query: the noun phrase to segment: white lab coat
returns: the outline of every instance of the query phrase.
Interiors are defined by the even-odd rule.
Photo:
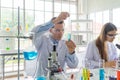
[[[37,70],[36,68],[36,64],[35,64],[36,62],[41,63],[42,63],[43,70],[45,75],[47,74],[46,67],[47,69],[48,59],[49,53],[52,52],[53,48],[53,43],[51,39],[50,35],[46,34],[48,35],[46,35],[43,33],[47,31],[42,31],[43,30],[39,28],[43,28],[47,27],[49,28],[46,28],[46,30],[50,28],[49,27],[51,27],[51,23],[50,21],[48,25],[48,23],[42,26],[43,27],[39,26],[35,27],[33,30],[34,33],[35,31],[37,34],[37,36],[35,38],[34,43],[36,48],[38,52],[38,54],[37,59],[36,59],[30,62],[32,62],[32,63],[29,63],[29,60],[28,62],[29,66],[31,64],[31,67],[28,69],[26,67],[26,73],[29,75],[34,76],[38,76],[40,73],[40,68],[39,70],[40,65],[40,63]],[[67,62],[67,66],[71,68],[76,68],[78,64],[78,57],[77,59],[76,54],[69,54],[68,49],[66,45],[64,40],[59,40],[59,42],[57,46],[58,59],[58,63],[59,62],[61,67],[64,69],[65,69],[65,65]],[[42,32],[37,33],[39,31],[41,30]],[[26,64],[27,66],[27,63]],[[32,71],[29,71],[30,70]],[[33,65],[32,64],[33,63]]]
[[[96,40],[92,41],[88,44],[86,52],[85,58],[88,59],[88,60],[90,64],[89,68],[98,68],[99,66],[99,61],[101,58],[97,47],[96,46],[95,41]],[[112,61],[117,59],[117,52],[116,48],[113,43],[109,42],[107,42],[108,50],[108,61]]]
[[[41,36],[37,39],[36,39],[35,43],[37,50],[39,54],[38,59],[38,61],[42,61],[42,65],[46,75],[46,69],[48,61],[49,53],[51,53],[53,49],[53,43],[50,38],[50,36]],[[68,49],[66,45],[64,40],[60,40],[57,47],[58,59],[59,62],[62,68],[64,69],[65,63],[67,63],[67,64],[70,68],[74,68],[77,67],[78,63],[78,60],[75,54],[71,55],[69,54]]]

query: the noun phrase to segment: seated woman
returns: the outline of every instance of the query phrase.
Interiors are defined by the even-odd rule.
[[[116,26],[114,24],[110,23],[107,23],[103,25],[101,32],[97,38],[96,40],[91,41],[88,45],[86,52],[85,59],[89,59],[87,60],[91,63],[90,64],[89,68],[99,68],[99,60],[102,59],[105,61],[104,67],[112,67],[116,66],[116,61],[115,61],[117,58],[117,52],[116,47],[112,44],[114,43],[112,43],[115,38],[117,30]]]

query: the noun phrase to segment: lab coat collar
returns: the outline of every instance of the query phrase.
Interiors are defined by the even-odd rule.
[[[51,35],[49,36],[51,40],[53,43],[54,44],[58,45],[59,41],[60,40],[55,40],[54,37],[53,39]]]

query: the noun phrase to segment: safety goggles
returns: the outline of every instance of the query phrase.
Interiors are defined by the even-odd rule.
[[[62,30],[53,28],[55,32],[64,32],[64,29],[60,29]]]
[[[116,36],[118,34],[106,34],[111,38],[112,38]]]

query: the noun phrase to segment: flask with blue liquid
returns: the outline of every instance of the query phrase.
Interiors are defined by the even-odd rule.
[[[25,51],[23,52],[24,56],[24,59],[27,60],[32,60],[36,58],[37,56],[37,51],[31,50],[32,51],[28,50],[30,51]]]
[[[31,32],[30,34],[29,32],[29,40],[30,42],[29,47],[28,47],[25,49],[24,49],[23,53],[25,61],[26,60],[32,60],[36,58],[37,56],[37,51],[33,42],[35,37],[35,34]]]

